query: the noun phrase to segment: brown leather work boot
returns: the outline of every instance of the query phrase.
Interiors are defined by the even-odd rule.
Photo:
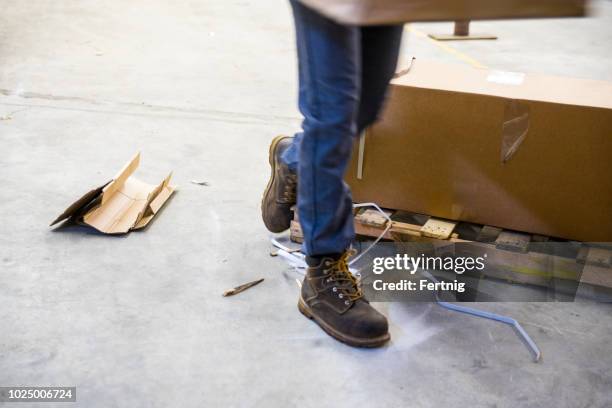
[[[288,229],[293,216],[291,208],[296,203],[297,187],[297,175],[290,170],[287,165],[282,162],[280,158],[282,154],[292,143],[293,137],[285,136],[278,136],[273,139],[269,149],[269,161],[271,168],[271,176],[263,196],[261,206],[263,222],[269,231],[276,233],[284,231]]]
[[[388,325],[386,317],[374,309],[364,297],[357,280],[348,269],[347,259],[352,253],[346,252],[337,259],[330,257],[321,258],[319,265],[309,267],[303,282],[298,307],[301,313],[313,320],[329,335],[349,345],[357,347],[376,347],[381,346],[389,340]]]

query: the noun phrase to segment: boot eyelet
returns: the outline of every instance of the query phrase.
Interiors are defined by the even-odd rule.
[[[351,303],[347,300],[343,303],[345,303],[345,305],[349,305]]]
[[[332,291],[335,292],[337,292],[337,287],[333,287]]]
[[[339,294],[338,296],[341,300],[343,298],[343,294]]]

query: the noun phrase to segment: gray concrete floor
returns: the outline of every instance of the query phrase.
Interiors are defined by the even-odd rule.
[[[490,310],[508,313],[521,321],[543,350],[544,362],[535,365],[511,330],[497,324],[447,312],[431,304],[378,304],[391,320],[392,344],[379,350],[354,350],[333,340],[297,312],[296,274],[279,259],[269,257],[268,234],[259,219],[259,199],[269,173],[266,158],[269,140],[277,133],[296,131],[300,121],[296,108],[296,76],[292,24],[285,0],[131,1],[114,0],[67,2],[35,0],[3,2],[0,17],[0,217],[0,385],[76,385],[79,407],[330,406],[449,407],[612,407],[611,307],[585,300],[570,304],[486,304]],[[499,41],[451,43],[454,53],[431,42],[419,33],[452,31],[452,24],[415,24],[406,37],[404,54],[462,64],[471,63],[494,68],[612,80],[612,2],[595,2],[596,16],[586,19],[473,23],[473,32],[497,33]],[[141,177],[154,183],[172,168],[180,191],[148,230],[123,237],[102,236],[78,227],[55,233],[45,226],[79,194],[105,181],[137,150],[142,150]],[[234,298],[221,298],[222,290],[262,276],[266,282]],[[209,181],[209,188],[190,184],[191,178]]]

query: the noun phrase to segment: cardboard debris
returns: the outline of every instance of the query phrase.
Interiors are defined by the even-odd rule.
[[[50,225],[52,226],[67,218],[79,223],[88,225],[106,234],[123,234],[135,229],[140,229],[146,226],[172,194],[175,188],[170,185],[171,173],[158,185],[147,184],[131,176],[138,166],[140,161],[140,153],[137,153],[117,174],[112,180],[99,187],[88,192],[71,205],[58,217]]]

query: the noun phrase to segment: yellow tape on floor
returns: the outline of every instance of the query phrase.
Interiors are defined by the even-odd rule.
[[[408,24],[404,27],[407,32],[411,33],[420,38],[423,38],[429,41],[447,53],[454,56],[462,61],[467,63],[476,68],[487,69],[488,67],[471,57],[461,52],[446,44],[431,38],[426,34]]]

